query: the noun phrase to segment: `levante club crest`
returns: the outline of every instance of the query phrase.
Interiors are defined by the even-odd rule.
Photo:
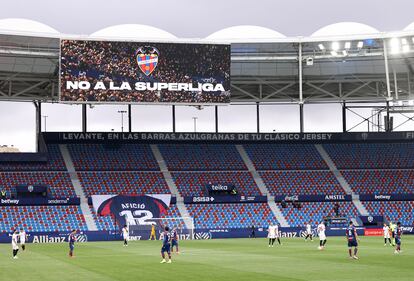
[[[147,76],[149,76],[155,69],[158,63],[159,51],[154,47],[148,46],[144,46],[139,48],[136,52],[136,60],[141,71]]]

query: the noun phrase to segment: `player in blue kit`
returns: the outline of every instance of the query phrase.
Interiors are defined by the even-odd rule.
[[[402,223],[398,222],[396,227],[394,231],[394,235],[396,247],[394,254],[399,254],[401,251],[401,237],[403,232],[402,229],[401,224]]]
[[[76,235],[75,237],[76,231],[77,230],[73,230],[69,235],[68,239],[69,243],[69,247],[70,249],[69,253],[69,257],[74,257],[73,253],[74,249],[74,245],[76,241]]]
[[[171,253],[170,248],[171,248],[170,244],[171,240],[171,233],[168,231],[170,230],[168,226],[167,225],[164,229],[163,236],[163,242],[161,250],[161,254],[163,259],[160,263],[170,263],[172,262],[171,257]],[[167,261],[166,262],[165,255],[166,251],[167,252],[169,260]]]
[[[172,233],[171,248],[171,252],[174,252],[174,247],[176,247],[176,253],[178,254],[180,253],[179,250],[178,242],[179,238],[176,226],[175,229],[174,227]]]
[[[357,257],[358,247],[358,237],[356,229],[351,220],[349,223],[349,225],[346,231],[346,235],[348,243],[348,245],[349,257],[352,259],[360,259]],[[354,246],[354,251],[352,255],[352,249]]]

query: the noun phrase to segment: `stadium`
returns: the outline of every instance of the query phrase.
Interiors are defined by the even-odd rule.
[[[29,122],[34,123],[34,131],[28,130],[21,140],[30,143],[29,148],[7,145],[0,146],[0,280],[7,280],[155,280],[169,278],[174,280],[347,280],[358,278],[369,280],[413,280],[414,235],[414,23],[397,32],[382,32],[362,23],[342,22],[326,26],[305,37],[287,37],[271,29],[258,26],[240,25],[219,30],[204,38],[179,38],[166,31],[150,26],[134,24],[111,26],[87,35],[64,34],[36,20],[0,18],[0,106],[25,106]],[[10,132],[0,127],[0,140]]]

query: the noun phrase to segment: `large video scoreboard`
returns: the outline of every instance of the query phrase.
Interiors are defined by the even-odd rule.
[[[106,102],[167,103],[181,103],[196,104],[213,103],[217,104],[230,102],[230,45],[222,44],[166,43],[77,40],[61,40],[60,73],[60,98],[61,102],[82,103]]]

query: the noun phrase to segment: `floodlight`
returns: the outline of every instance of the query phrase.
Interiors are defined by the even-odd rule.
[[[391,53],[396,54],[400,52],[400,42],[398,38],[393,38],[390,40],[391,52]]]
[[[339,42],[332,42],[332,47],[331,47],[333,51],[338,51],[340,47],[340,46]]]
[[[306,58],[306,65],[309,66],[313,66],[314,62],[314,61],[313,57],[310,57]]]
[[[402,50],[405,54],[406,53],[410,51],[410,46],[408,45],[403,45]]]

